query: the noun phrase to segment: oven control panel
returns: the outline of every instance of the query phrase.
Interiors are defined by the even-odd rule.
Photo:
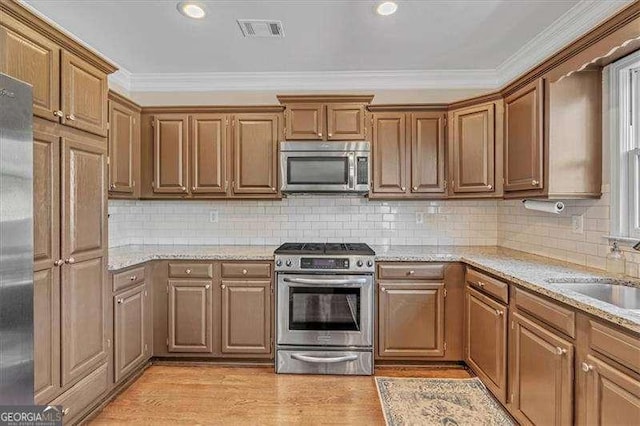
[[[350,263],[348,258],[312,258],[302,257],[300,260],[300,265],[301,269],[331,269],[333,270],[338,269],[349,269]]]

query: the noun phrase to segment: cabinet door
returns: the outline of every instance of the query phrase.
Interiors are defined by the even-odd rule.
[[[373,117],[373,145],[372,149],[373,159],[373,179],[372,192],[380,194],[405,194],[407,190],[406,185],[406,170],[407,164],[406,141],[406,118],[404,113],[375,113]]]
[[[62,78],[61,79],[63,123],[67,125],[103,136],[107,135],[107,94],[108,90],[107,77],[104,73],[81,59],[70,53],[63,51],[61,65]]]
[[[587,416],[586,425],[620,425],[636,423],[640,420],[640,381],[628,375],[597,358],[589,354],[586,361],[582,366],[587,376],[586,393],[586,408]]]
[[[543,148],[543,81],[540,79],[506,98],[505,99],[505,164],[504,169],[505,191],[515,191],[540,189],[544,187],[543,176],[544,157]]]
[[[280,114],[241,114],[234,117],[234,144],[233,148],[234,170],[233,193],[237,195],[278,195],[277,176],[278,133]]]
[[[450,124],[451,140],[450,144],[452,189],[453,193],[473,193],[494,192],[495,185],[495,104],[488,104],[456,111],[451,114],[452,119]]]
[[[60,387],[60,268],[56,266],[34,272],[33,282],[34,304],[34,399],[36,403],[43,404],[49,402],[59,393]]]
[[[483,379],[483,383],[488,387],[501,402],[506,402],[507,350],[507,323],[506,306],[496,302],[489,298],[467,287],[465,294],[465,362]]]
[[[109,130],[108,135],[109,157],[109,192],[119,194],[133,194],[135,184],[134,175],[136,152],[139,148],[139,134],[138,127],[139,117],[137,112],[110,99],[109,104]]]
[[[114,296],[114,351],[115,355],[114,368],[114,377],[117,382],[131,372],[147,358],[146,328],[147,302],[146,286],[144,284]]]
[[[444,113],[434,112],[411,113],[411,153],[410,157],[411,165],[411,193],[418,194],[441,193],[445,192],[444,122],[445,117]]]
[[[510,384],[512,413],[520,423],[536,425],[571,425],[573,417],[573,381],[574,349],[572,344],[521,315],[514,313],[511,318],[512,324],[510,334]]]
[[[154,160],[154,172],[153,189],[154,193],[179,193],[186,194],[188,186],[187,178],[188,174],[188,116],[179,114],[156,115],[153,120],[154,136],[153,150]]]
[[[33,113],[43,118],[54,121],[60,121],[57,112],[60,108],[60,48],[53,42],[31,29],[16,21],[3,13],[0,28],[0,72],[33,85]]]
[[[365,106],[361,104],[329,104],[327,107],[327,140],[363,140],[366,136],[365,113]]]
[[[402,283],[380,281],[379,286],[379,298],[378,321],[379,333],[378,352],[379,356],[387,358],[409,358],[436,357],[444,355],[444,283],[414,283],[410,282]]]
[[[169,280],[168,317],[168,335],[169,339],[168,346],[168,352],[189,352],[212,353],[212,283],[208,280]]]
[[[325,120],[324,113],[325,108],[324,104],[294,104],[286,106],[285,133],[286,140],[322,140],[324,135],[324,124]]]
[[[267,280],[255,281],[223,281],[221,286],[222,292],[221,306],[222,310],[222,354],[271,354],[271,282]]]
[[[190,165],[191,175],[191,194],[226,194],[228,186],[227,165],[227,140],[228,116],[223,114],[198,114],[191,117],[190,127],[191,161]]]

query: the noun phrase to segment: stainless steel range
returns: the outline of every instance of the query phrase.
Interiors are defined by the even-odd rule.
[[[366,244],[285,243],[275,251],[275,269],[277,273],[276,320],[276,373],[338,374],[373,375],[373,337],[375,252]]]

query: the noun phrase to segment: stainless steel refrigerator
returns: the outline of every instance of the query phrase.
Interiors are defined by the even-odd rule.
[[[33,404],[34,384],[33,329],[33,194],[32,125],[32,90],[31,86],[0,73],[0,405]]]

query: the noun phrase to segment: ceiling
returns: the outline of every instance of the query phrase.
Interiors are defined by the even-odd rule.
[[[585,15],[585,10],[591,10],[591,20],[613,13],[626,1],[544,0],[457,0],[453,1],[397,0],[399,7],[396,14],[386,17],[375,14],[375,0],[343,0],[203,1],[208,13],[204,20],[187,19],[177,12],[175,0],[148,1],[142,0],[117,1],[91,0],[26,0],[27,4],[124,68],[124,77],[143,86],[146,77],[158,82],[165,77],[207,75],[210,79],[217,74],[228,77],[240,73],[258,77],[282,74],[290,76],[330,72],[390,76],[395,73],[419,79],[422,73],[456,73],[467,78],[485,79],[484,85],[497,85],[495,72],[515,57],[555,23],[574,23],[576,15]],[[285,38],[244,38],[236,22],[238,18],[282,20]],[[574,35],[570,30],[584,32],[584,28],[576,29],[566,27],[567,31],[555,31],[555,39]],[[608,3],[607,9],[594,3]],[[531,52],[523,56],[531,59]]]

